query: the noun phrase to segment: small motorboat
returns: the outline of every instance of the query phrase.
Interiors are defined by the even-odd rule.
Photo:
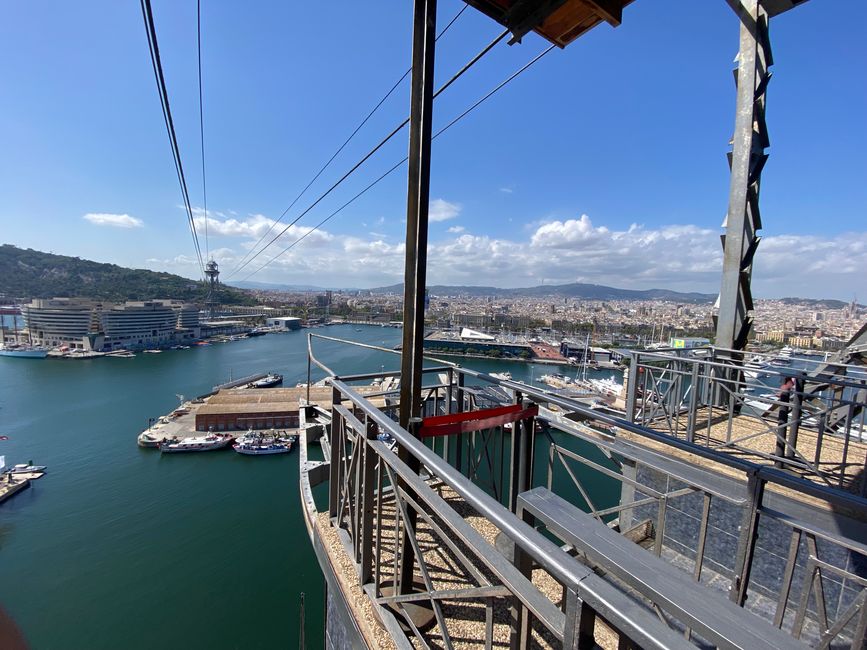
[[[145,431],[140,434],[137,439],[138,445],[145,448],[158,448],[164,439],[163,437],[148,431]]]
[[[283,379],[282,375],[274,373],[270,373],[265,377],[250,383],[247,387],[252,388],[268,388],[280,385],[282,385]]]
[[[205,436],[191,437],[179,439],[166,440],[159,445],[160,451],[164,453],[197,452],[214,450],[224,448],[230,444],[234,439],[233,435],[225,434],[221,434],[211,433]]]
[[[9,473],[14,474],[20,474],[37,473],[44,472],[47,470],[47,466],[42,466],[30,464],[17,464],[8,470]]]

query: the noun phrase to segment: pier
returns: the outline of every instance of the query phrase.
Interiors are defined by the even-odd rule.
[[[33,472],[13,474],[5,471],[0,477],[0,503],[2,503],[16,494],[31,487],[31,482],[44,476],[44,472]]]
[[[332,391],[329,387],[315,386],[300,386],[291,388],[248,389],[242,388],[224,388],[184,403],[169,413],[152,420],[153,424],[138,435],[148,434],[157,443],[170,439],[181,439],[200,435],[209,431],[224,433],[274,429],[293,430],[299,428],[299,412],[308,399],[327,409],[331,408]],[[385,407],[385,401],[379,388],[368,386],[362,388],[362,393],[368,396],[381,407]],[[245,378],[241,385],[248,383]],[[262,374],[251,377],[266,376]]]

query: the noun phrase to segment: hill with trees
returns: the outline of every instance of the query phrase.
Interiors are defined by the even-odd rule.
[[[0,293],[11,299],[66,297],[81,297],[110,301],[143,300],[163,298],[197,302],[204,301],[205,291],[202,282],[163,272],[126,268],[112,264],[96,262],[79,258],[19,248],[5,243],[0,248]],[[255,300],[246,291],[222,285],[216,299],[223,304],[255,304]]]

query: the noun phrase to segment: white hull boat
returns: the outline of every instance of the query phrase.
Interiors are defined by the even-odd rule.
[[[237,453],[245,455],[268,455],[288,453],[292,451],[293,443],[275,443],[269,444],[236,444],[232,447]]]
[[[45,358],[49,351],[45,348],[26,346],[6,346],[4,347],[0,347],[0,356],[24,358]]]
[[[165,441],[159,445],[160,451],[164,453],[173,453],[194,452],[209,451],[224,448],[232,442],[235,437],[225,434],[210,434],[206,436],[192,437],[171,441]]]

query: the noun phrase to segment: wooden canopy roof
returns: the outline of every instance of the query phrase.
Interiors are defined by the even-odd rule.
[[[602,22],[607,22],[613,26],[618,26],[622,20],[622,10],[633,0],[466,0],[467,3],[509,29],[513,35],[512,42],[518,42],[528,31],[534,31],[557,46],[564,47],[590,29]]]
[[[526,33],[534,31],[552,43],[564,47],[601,22],[606,22],[615,27],[621,24],[623,9],[633,0],[464,0],[470,5],[509,29],[514,34],[510,43],[519,42]],[[787,11],[807,0],[762,0],[762,5],[770,18]],[[736,13],[740,13],[741,0],[725,0]]]

